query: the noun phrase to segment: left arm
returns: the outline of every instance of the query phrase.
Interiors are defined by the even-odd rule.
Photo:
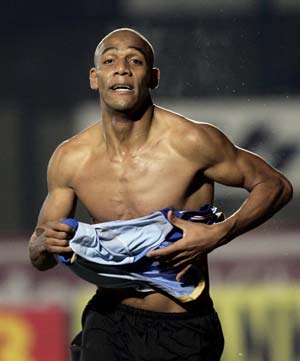
[[[249,192],[249,196],[237,211],[221,223],[210,225],[200,224],[179,220],[170,213],[169,218],[172,223],[183,230],[183,238],[175,243],[163,249],[152,251],[148,256],[160,259],[167,259],[169,264],[174,267],[183,267],[188,265],[202,253],[207,253],[220,246],[229,242],[238,236],[258,226],[267,220],[286,204],[292,198],[292,187],[289,181],[278,171],[257,155],[234,146],[223,133],[213,126],[204,125],[199,135],[199,144],[201,144],[201,151],[199,148],[201,167],[205,176],[217,182],[228,186],[244,188]],[[196,152],[191,151],[192,157]],[[182,276],[182,271],[178,277]]]
[[[223,222],[215,225],[219,232],[217,246],[227,243],[238,236],[258,226],[270,218],[288,202],[292,196],[292,187],[290,183],[280,172],[276,170],[258,156],[252,153],[233,146],[229,146],[229,157],[224,157],[224,161],[206,169],[204,173],[207,177],[211,178],[222,184],[230,186],[242,187],[248,191],[249,195],[245,201],[238,210]]]

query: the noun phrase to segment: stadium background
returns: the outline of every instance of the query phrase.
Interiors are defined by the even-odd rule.
[[[152,93],[156,102],[197,120],[210,122],[218,126],[237,144],[258,153],[287,175],[293,183],[295,194],[293,201],[270,221],[210,255],[211,287],[216,307],[222,320],[226,341],[223,361],[300,361],[300,341],[299,194],[300,174],[299,170],[300,140],[299,120],[300,114],[300,49],[296,42],[300,31],[300,2],[296,0],[174,0],[82,1],[32,1],[16,0],[2,3],[0,14],[1,65],[0,70],[1,167],[0,252],[0,361],[68,361],[67,344],[78,329],[81,311],[94,288],[69,273],[61,267],[42,273],[32,268],[28,259],[27,243],[46,192],[46,170],[49,157],[59,143],[99,118],[98,97],[88,87],[88,71],[92,64],[94,49],[100,39],[108,32],[117,27],[133,27],[147,36],[156,49],[156,64],[162,71],[160,87]],[[229,214],[238,207],[245,197],[245,192],[218,186],[216,192],[216,205]],[[87,220],[85,212],[80,208],[78,218]]]

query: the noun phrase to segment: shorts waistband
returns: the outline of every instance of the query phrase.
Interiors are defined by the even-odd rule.
[[[163,312],[148,310],[137,308],[122,304],[118,304],[115,306],[115,310],[123,311],[134,316],[140,316],[144,318],[162,319],[175,320],[181,320],[194,319],[198,317],[203,317],[215,312],[213,307],[211,306],[202,309],[196,312],[191,312],[187,311],[183,312]]]
[[[130,306],[120,303],[115,303],[105,297],[102,297],[97,293],[89,302],[86,308],[93,311],[101,313],[122,312],[133,315],[138,316],[159,319],[167,319],[180,320],[196,318],[206,316],[215,312],[211,299],[206,303],[202,303],[195,305],[186,311],[182,312],[164,312],[148,310],[143,309]]]

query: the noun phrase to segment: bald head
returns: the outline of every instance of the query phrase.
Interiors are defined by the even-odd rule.
[[[98,65],[98,61],[99,57],[105,49],[105,45],[108,41],[116,39],[121,39],[124,37],[128,37],[137,40],[139,45],[139,49],[144,55],[150,67],[152,68],[154,63],[154,50],[151,44],[143,35],[136,31],[132,29],[128,28],[120,28],[111,32],[104,37],[97,46],[95,51],[94,58],[94,63],[96,68]]]

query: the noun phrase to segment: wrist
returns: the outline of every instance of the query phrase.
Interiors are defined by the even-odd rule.
[[[233,218],[227,218],[227,219],[221,222],[214,224],[213,226],[216,233],[216,237],[217,241],[215,246],[218,247],[228,243],[229,242],[234,238],[234,231],[236,224],[236,223]]]
[[[48,252],[45,243],[45,233],[43,232],[41,233],[35,234],[32,238],[29,243],[29,254],[32,265],[36,268],[41,271],[49,269],[55,266],[57,263],[55,259],[54,255]]]

